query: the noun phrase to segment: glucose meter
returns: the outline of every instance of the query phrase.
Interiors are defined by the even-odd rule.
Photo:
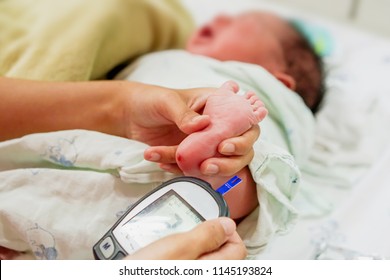
[[[126,256],[162,237],[175,233],[184,232],[190,230],[203,221],[212,219],[223,216],[229,216],[229,209],[222,195],[242,181],[236,176],[231,179],[215,191],[209,183],[198,178],[183,176],[167,181],[143,197],[138,202],[125,212],[122,216],[106,234],[94,245],[93,250],[95,259],[121,259]]]

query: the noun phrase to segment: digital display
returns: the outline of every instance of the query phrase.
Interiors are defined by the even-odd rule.
[[[190,230],[200,223],[205,220],[202,216],[181,197],[175,192],[175,191],[170,190],[145,208],[123,225],[120,231],[121,233],[129,243],[127,244],[122,244],[125,248],[128,244],[132,250],[136,250],[149,244],[156,240],[171,234]]]

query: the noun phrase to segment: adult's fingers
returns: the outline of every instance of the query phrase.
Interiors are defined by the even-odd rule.
[[[147,148],[144,152],[144,158],[149,161],[161,163],[176,163],[175,156],[178,145],[175,146],[155,146]]]
[[[184,174],[178,166],[176,162],[175,156],[176,152],[178,146],[153,146],[155,147],[150,147],[145,150],[144,153],[144,157],[146,160],[154,162],[159,163],[160,168],[168,172],[175,174]]]
[[[249,164],[253,158],[254,154],[253,148],[248,153],[242,156],[219,157],[207,159],[201,163],[200,168],[201,173],[208,176],[212,175],[225,176],[231,176]]]
[[[244,259],[247,255],[247,251],[245,246],[242,240],[238,234],[236,231],[227,241],[226,243],[222,245],[219,249],[203,255],[198,259],[205,260],[227,260]]]
[[[206,115],[201,115],[191,109],[181,97],[179,94],[174,94],[170,97],[169,101],[164,108],[165,112],[162,114],[164,115],[176,124],[179,129],[183,132],[187,134],[194,133],[192,132],[198,131],[204,128],[210,124],[210,117]]]
[[[174,259],[197,259],[206,254],[219,249],[229,238],[235,234],[236,227],[234,221],[228,218],[220,218],[204,222],[188,232],[171,235],[156,241],[134,253],[134,254],[127,256],[126,259],[163,259],[167,260]]]
[[[227,139],[221,142],[218,146],[218,152],[225,156],[234,155],[238,156],[247,154],[252,148],[255,141],[259,138],[260,134],[260,129],[259,125],[255,125],[243,134],[239,136]]]

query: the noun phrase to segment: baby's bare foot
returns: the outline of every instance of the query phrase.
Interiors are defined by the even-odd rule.
[[[202,176],[199,169],[202,162],[209,158],[220,156],[217,150],[219,143],[224,140],[232,137],[241,135],[263,119],[268,114],[263,104],[254,92],[247,92],[244,96],[236,94],[238,87],[234,82],[226,82],[213,94],[207,100],[203,114],[211,116],[211,124],[203,130],[189,135],[180,143],[176,153],[176,160],[178,165],[185,175],[196,176]]]

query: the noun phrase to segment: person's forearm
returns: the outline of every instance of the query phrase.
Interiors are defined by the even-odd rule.
[[[119,88],[123,85],[119,82],[66,82],[62,83],[56,82],[40,82],[25,80],[5,78],[0,78],[0,95],[1,99],[0,108],[0,141],[19,137],[31,133],[52,131],[70,129],[88,129],[123,136],[124,130],[118,123],[121,117]]]

